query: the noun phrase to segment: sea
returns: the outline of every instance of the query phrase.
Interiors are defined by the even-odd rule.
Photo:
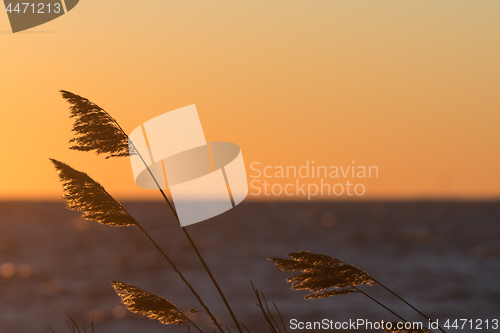
[[[270,332],[252,286],[258,290],[261,300],[266,300],[271,314],[282,332],[383,332],[368,326],[347,327],[340,324],[361,320],[367,323],[401,321],[394,313],[409,322],[428,324],[428,320],[379,285],[359,287],[364,292],[318,299],[305,300],[308,290],[292,290],[287,281],[295,272],[282,272],[268,258],[286,258],[287,253],[305,250],[335,257],[364,271],[440,325],[447,332],[500,332],[500,205],[498,201],[442,201],[298,202],[245,202],[224,214],[186,228],[246,332]],[[38,202],[2,201],[0,205],[0,332],[17,333],[78,332],[73,321],[85,332],[110,333],[198,332],[193,326],[164,324],[124,309],[109,280],[131,284],[170,300],[204,332],[215,332],[214,325],[197,300],[164,258],[138,227],[112,227],[83,219],[79,213],[67,210],[63,201]],[[165,203],[153,201],[127,201],[122,204],[169,256],[222,324],[225,332],[238,332],[224,304],[177,221]],[[329,322],[329,327],[313,327],[314,323]]]

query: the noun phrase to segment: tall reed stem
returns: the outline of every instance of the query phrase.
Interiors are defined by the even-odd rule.
[[[203,333],[203,331],[190,319],[184,314],[181,312],[182,317],[195,327],[200,333]],[[188,325],[188,329],[189,331],[189,327]]]
[[[407,320],[406,320],[402,317],[386,306],[384,305],[380,302],[371,296],[364,292],[358,288],[353,286],[353,288],[357,290],[357,291],[361,293],[375,302],[387,310],[400,319],[405,322],[407,322]]]
[[[187,230],[184,226],[182,229],[189,242],[194,250],[207,273],[212,281],[223,301],[230,314],[240,333],[244,333],[235,315],[218,283],[212,273],[201,254],[198,249]],[[159,188],[160,191],[165,201],[166,201],[178,222],[180,223],[178,216],[174,208],[161,188]]]
[[[370,277],[374,282],[382,287],[396,297],[412,308],[412,309],[431,322],[435,322],[404,299],[400,296],[384,285],[372,277],[370,275]],[[379,304],[380,305],[401,319],[405,321],[407,320],[405,320],[388,308],[386,307],[375,299],[370,296],[359,289],[353,286],[356,289],[363,294]],[[442,329],[438,324],[438,328],[441,332],[445,333],[447,332]],[[346,264],[346,263],[342,261],[339,259],[342,263]]]
[[[230,314],[238,329],[241,333],[243,333],[243,332],[239,324],[237,319],[232,310],[225,296],[216,280],[213,276],[211,272],[197,248],[195,244],[191,238],[188,232],[185,227],[182,227],[183,230],[185,234],[196,253],[202,264],[209,275],[211,279],[219,293]]]
[[[188,287],[192,293],[197,299],[202,307],[204,308],[206,312],[210,317],[221,333],[225,333],[222,328],[214,316],[198,294],[177,267],[175,263],[161,248],[152,238],[146,230],[139,224],[138,227],[147,237],[150,241],[162,255],[169,263],[177,274],[179,275],[182,280]]]
[[[225,296],[206,263],[197,248],[186,229],[183,226],[182,228],[191,245],[195,251],[202,264],[204,268],[208,274],[221,297],[223,301],[238,329],[240,333],[244,333],[240,326]],[[129,140],[133,147],[133,148],[140,158],[155,182],[164,199],[167,203],[174,215],[178,222],[180,223],[179,218],[173,206],[167,197],[151,171],[149,167],[139,152],[136,148],[132,141]],[[117,126],[121,130],[124,135],[128,137],[128,136],[118,123],[107,111],[103,110],[107,115]],[[219,325],[218,328],[222,331],[221,327]],[[158,250],[160,248],[157,246]]]
[[[387,287],[372,277],[373,281],[395,296],[409,306],[415,311],[425,318],[431,322],[435,322],[427,316],[412,305],[404,299]],[[439,330],[444,333],[446,333],[442,328],[438,325]]]
[[[412,309],[431,322],[435,322],[435,321],[431,319],[412,305],[407,301],[403,298],[381,283],[375,279],[370,275],[371,278],[375,283],[379,285],[386,290],[412,308]],[[377,301],[366,294],[357,288],[355,289],[357,289],[362,293],[369,297],[378,303],[378,301]],[[446,333],[448,332],[444,331],[438,324],[438,328],[442,333]],[[346,264],[346,263],[342,261],[339,259],[342,263]],[[383,306],[383,305],[379,303],[379,304]],[[388,309],[388,310],[392,312],[392,311]]]

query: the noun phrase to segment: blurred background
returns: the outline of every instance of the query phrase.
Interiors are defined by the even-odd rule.
[[[302,321],[329,319],[339,321],[359,319],[393,321],[398,319],[360,293],[317,300],[304,300],[305,291],[292,291],[284,280],[292,274],[280,272],[267,257],[284,257],[286,253],[302,250],[327,254],[359,267],[406,299],[430,317],[443,321],[447,319],[497,319],[500,308],[500,245],[498,241],[500,234],[500,206],[497,202],[422,201],[418,202],[273,202],[246,202],[219,217],[187,227],[230,302],[237,316],[253,332],[267,332],[266,326],[251,290],[250,281],[278,306],[286,323],[291,319]],[[136,227],[111,227],[84,220],[76,213],[66,210],[61,202],[2,202],[0,206],[2,229],[0,240],[0,321],[5,331],[34,332],[50,332],[44,325],[49,325],[57,332],[68,331],[65,323],[68,314],[88,328],[93,317],[97,332],[188,332],[186,327],[167,327],[139,315],[126,312],[108,281],[115,280],[130,283],[169,299],[187,314],[193,309],[200,312],[190,315],[202,326],[211,328],[210,320],[196,300],[167,263]],[[216,291],[166,204],[158,202],[124,202],[126,209],[137,218],[169,254],[212,310],[225,323],[232,327],[230,318]],[[411,322],[425,320],[381,288],[365,286],[364,290]]]
[[[114,194],[170,253],[225,323],[229,321],[223,306],[165,204],[158,201],[158,193],[136,187],[128,159],[112,159],[68,150],[68,140],[72,137],[68,106],[58,91],[62,89],[84,96],[109,111],[127,132],[161,113],[196,103],[207,141],[229,141],[240,145],[249,175],[253,161],[265,166],[303,166],[308,160],[325,166],[377,165],[380,177],[365,180],[366,192],[362,197],[318,197],[308,202],[296,197],[250,197],[233,211],[188,228],[240,317],[255,332],[266,331],[251,291],[250,280],[279,306],[285,318],[308,321],[326,318],[345,320],[358,318],[393,320],[397,319],[362,295],[349,295],[320,300],[303,300],[304,293],[290,290],[285,280],[289,275],[278,271],[266,258],[304,249],[336,256],[369,272],[435,319],[492,319],[499,314],[500,294],[499,229],[500,201],[499,109],[500,63],[500,2],[493,0],[474,2],[459,0],[383,1],[201,1],[110,1],[84,0],[65,16],[25,32],[12,34],[6,14],[0,13],[0,119],[1,123],[0,212],[0,330],[26,332],[66,332],[67,313],[88,328],[92,317],[99,332],[186,332],[186,328],[166,327],[125,311],[107,280],[128,282],[168,298],[185,311],[202,309],[136,228],[113,228],[82,220],[78,214],[65,209],[56,172],[48,158],[53,157],[89,174]],[[421,319],[377,287],[366,289],[408,319]],[[191,315],[203,323],[207,315],[198,311]],[[272,179],[287,184],[290,179]]]

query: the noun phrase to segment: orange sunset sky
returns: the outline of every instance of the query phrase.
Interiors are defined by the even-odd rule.
[[[118,197],[136,199],[158,198],[157,192],[136,188],[128,158],[106,160],[92,153],[70,151],[71,125],[67,104],[58,91],[64,89],[88,98],[110,112],[128,133],[147,120],[167,111],[195,103],[208,141],[231,141],[239,144],[250,176],[249,163],[259,162],[263,165],[301,166],[308,160],[320,165],[377,165],[380,178],[366,181],[366,198],[498,198],[500,194],[500,1],[424,0],[344,1],[328,0],[306,1],[205,1],[113,1],[81,0],[75,9],[58,19],[25,32],[12,34],[6,13],[0,13],[0,96],[1,132],[0,199],[55,199],[61,196],[61,188],[49,157],[58,159],[86,172]]]

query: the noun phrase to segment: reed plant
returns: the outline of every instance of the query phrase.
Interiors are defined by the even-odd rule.
[[[400,315],[358,287],[363,285],[374,286],[378,285],[382,287],[407,305],[430,322],[434,322],[430,318],[393,291],[375,279],[366,272],[353,265],[348,264],[337,258],[322,254],[318,254],[303,250],[300,251],[288,253],[287,256],[292,259],[274,258],[268,258],[281,270],[285,272],[298,271],[297,274],[287,279],[293,290],[309,290],[311,293],[305,296],[305,300],[324,298],[355,293],[360,293],[384,308],[403,322],[407,323],[408,321]],[[421,329],[411,330],[406,329],[396,330],[387,329],[386,332],[426,333],[431,331],[425,327]],[[441,332],[446,333],[441,327],[438,328]]]
[[[50,159],[58,172],[68,209],[80,212],[84,218],[113,227],[135,227],[142,233],[167,262],[204,310],[215,327],[203,328],[176,307],[174,303],[161,296],[152,293],[131,284],[115,281],[109,281],[122,302],[128,310],[164,324],[185,325],[188,331],[195,330],[202,333],[214,329],[220,333],[231,332],[230,327],[221,323],[169,255],[168,251],[163,250],[143,226],[99,183],[93,179],[89,175],[55,159]],[[430,321],[429,318],[401,297],[365,272],[356,267],[324,254],[317,254],[306,251],[300,251],[286,254],[292,259],[270,258],[278,268],[285,272],[298,271],[299,273],[288,279],[294,290],[306,289],[312,292],[304,298],[313,299],[356,293],[361,293],[387,310],[401,320],[407,322],[404,318],[361,289],[360,285],[381,286]],[[85,98],[67,91],[61,91],[62,95],[70,104],[70,117],[74,119],[73,128],[74,137],[70,141],[70,149],[86,152],[93,151],[108,158],[115,157],[126,157],[132,154],[139,154],[120,125],[107,111]],[[287,333],[285,322],[277,306],[273,301],[274,310],[270,309],[264,293],[258,290],[251,284],[259,308],[263,319],[272,333]],[[221,288],[186,228],[182,227],[183,232],[224,303],[232,319],[236,330],[241,333],[250,331],[245,324],[237,319]],[[178,218],[174,207],[159,185],[158,190],[176,219]],[[75,321],[70,317],[71,322],[67,324],[71,332],[81,332]],[[389,332],[422,333],[432,331],[426,330],[385,330]],[[143,160],[153,179],[154,175]],[[92,322],[92,333],[95,328]]]

